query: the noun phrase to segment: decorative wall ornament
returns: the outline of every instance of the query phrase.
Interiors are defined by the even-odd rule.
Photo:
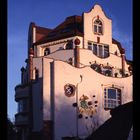
[[[64,92],[67,97],[71,97],[75,95],[75,88],[76,90],[75,85],[69,84],[69,83],[65,85],[64,88]]]
[[[79,108],[79,114],[81,114],[81,115],[86,117],[87,119],[88,116],[91,117],[97,112],[96,108],[94,106],[95,102],[91,100],[89,100],[89,97],[83,94],[80,98],[79,101],[80,101]]]

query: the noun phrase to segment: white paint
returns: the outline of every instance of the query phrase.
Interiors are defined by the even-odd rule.
[[[123,78],[117,78],[107,77],[100,74],[88,67],[82,68],[76,68],[64,62],[60,61],[54,61],[55,63],[55,71],[54,69],[55,77],[54,81],[55,83],[55,88],[54,86],[55,94],[55,111],[54,109],[55,115],[55,123],[54,121],[55,127],[55,135],[56,139],[60,139],[63,136],[69,136],[76,135],[75,125],[76,117],[75,110],[72,106],[72,105],[75,101],[75,96],[73,97],[66,97],[64,93],[64,86],[68,83],[76,85],[80,80],[80,74],[83,75],[83,80],[78,89],[79,97],[83,95],[84,94],[91,97],[95,94],[98,101],[98,111],[97,115],[100,119],[100,124],[101,124],[110,117],[109,112],[104,110],[103,107],[103,89],[102,84],[104,85],[108,84],[112,85],[112,84],[116,85],[120,87],[124,87],[122,91],[122,103],[124,103],[128,102],[132,100],[132,75],[131,77]],[[49,104],[49,97],[51,93],[50,94],[49,87],[49,81],[50,79],[47,80],[46,78],[49,77],[50,73],[45,71],[44,78],[45,76],[46,81],[46,83],[44,82],[47,91],[43,94],[44,98],[44,102],[45,110],[51,110],[51,108],[47,108],[47,104]],[[79,130],[80,128],[79,135],[82,137],[86,136],[85,137],[89,134],[85,127],[86,123],[92,123],[91,118],[89,122],[88,120],[84,121],[84,118],[79,125]],[[44,111],[44,119],[49,118],[49,117],[46,111],[46,114]],[[48,60],[46,58],[46,62],[44,61],[45,67]]]

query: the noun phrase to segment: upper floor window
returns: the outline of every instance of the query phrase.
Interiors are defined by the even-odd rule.
[[[97,18],[94,22],[94,28],[93,26],[94,30],[94,33],[97,34],[103,34],[103,26],[102,22],[98,19]]]
[[[51,54],[50,53],[50,49],[48,48],[47,47],[44,51],[44,56]]]
[[[69,40],[65,47],[67,48],[65,49],[73,49],[73,41],[71,40]]]
[[[88,49],[92,50],[95,55],[101,58],[105,58],[109,57],[109,45],[99,44],[94,43],[90,42],[88,42]]]
[[[120,105],[121,105],[121,89],[111,87],[109,88],[105,88],[104,91],[104,108],[107,109],[111,109],[116,107]]]

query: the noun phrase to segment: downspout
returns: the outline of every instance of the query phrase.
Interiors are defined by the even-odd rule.
[[[50,111],[52,112],[50,112],[52,123],[52,131],[51,132],[53,133],[50,134],[51,140],[55,140],[55,62],[53,61],[54,62],[50,62],[50,77],[51,75],[50,82],[50,90],[51,94],[50,101],[50,109],[51,107]]]

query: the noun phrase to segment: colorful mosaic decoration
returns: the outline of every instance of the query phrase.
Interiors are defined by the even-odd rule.
[[[89,97],[83,94],[80,98],[79,101],[80,101],[79,108],[79,114],[80,114],[87,117],[89,116],[92,117],[97,111],[93,104],[93,101],[89,100]]]

